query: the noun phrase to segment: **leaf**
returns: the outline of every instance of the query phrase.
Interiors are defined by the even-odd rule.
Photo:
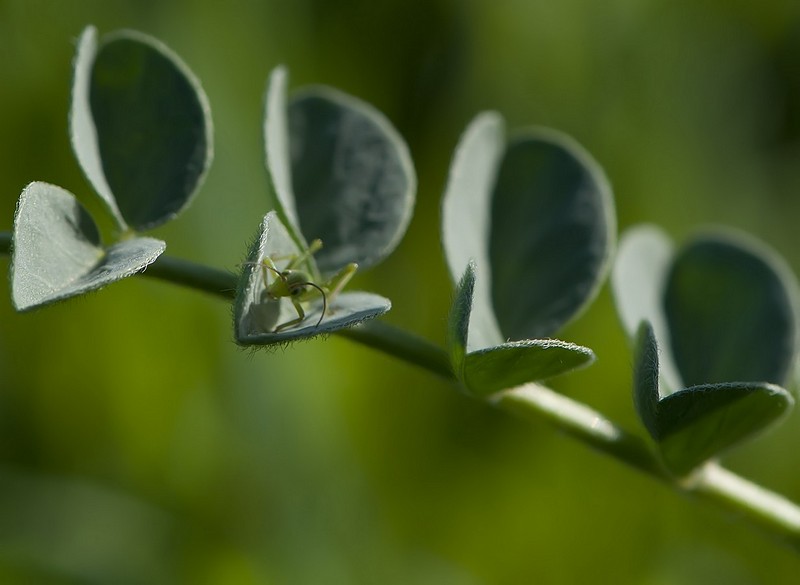
[[[286,68],[281,66],[275,68],[270,75],[266,92],[265,101],[264,127],[265,159],[271,191],[271,203],[281,221],[298,247],[305,247],[309,245],[301,232],[293,190],[288,125],[288,113],[286,97],[288,80],[288,74]]]
[[[90,216],[71,193],[59,187],[41,182],[33,182],[22,191],[15,215],[11,275],[12,302],[18,311],[25,311],[88,292],[141,271],[155,260],[165,250],[165,243],[151,238],[135,238],[123,241],[106,249],[102,248],[97,228]]]
[[[734,381],[757,381],[783,385],[788,379],[796,353],[797,322],[794,304],[797,298],[796,285],[790,271],[775,253],[763,246],[740,235],[718,233],[699,236],[682,248],[674,261],[666,282],[665,309],[671,335],[672,353],[686,385],[695,385]]]
[[[596,359],[591,349],[567,342],[554,339],[538,339],[504,343],[498,346],[481,350],[467,354],[464,367],[464,382],[470,393],[481,396],[487,396],[495,392],[529,382],[545,380],[578,368],[588,366]]]
[[[794,400],[786,390],[773,384],[752,382],[733,382],[735,383],[698,385],[674,393],[662,399],[658,406],[657,426],[654,436],[658,442],[664,463],[677,475],[685,475],[696,467],[755,434],[786,415],[794,404]]]
[[[612,289],[618,315],[628,336],[633,340],[643,320],[649,321],[656,339],[660,341],[660,374],[668,391],[674,391],[684,387],[670,350],[670,336],[663,304],[664,288],[674,253],[672,243],[662,230],[652,225],[642,225],[626,230],[621,237],[611,276]]]
[[[323,274],[332,274],[351,262],[357,262],[362,269],[377,264],[392,252],[404,235],[412,215],[415,199],[416,177],[408,148],[400,135],[382,113],[367,103],[328,87],[317,86],[301,91],[292,97],[288,109],[291,161],[291,178],[300,230],[308,240],[321,239],[325,245],[316,255],[317,264]]]
[[[475,283],[469,327],[468,350],[472,351],[498,345],[504,341],[496,320],[491,298],[491,281],[492,277],[488,246],[490,223],[490,199],[500,159],[504,150],[504,125],[501,117],[493,112],[484,112],[475,118],[461,137],[451,164],[448,181],[442,204],[442,238],[445,255],[451,277],[455,281],[463,275],[470,263],[474,263]]]
[[[659,451],[666,466],[678,476],[685,475],[706,461],[717,456],[772,424],[790,411],[794,403],[790,394],[780,386],[756,382],[739,382],[693,386],[660,398],[658,384],[659,376],[658,347],[652,326],[647,322],[642,322],[637,335],[634,360],[634,406],[645,427],[658,444]]]
[[[251,250],[243,269],[234,308],[236,342],[243,345],[264,345],[279,344],[302,338],[309,338],[354,325],[387,312],[392,307],[389,300],[374,294],[362,292],[343,292],[328,300],[328,311],[321,321],[322,301],[321,297],[309,303],[304,320],[298,325],[275,332],[275,327],[299,317],[289,298],[269,299],[263,294],[265,289],[262,261],[264,257],[287,259],[301,252],[292,239],[287,229],[273,210],[264,217],[259,235]]]
[[[90,105],[90,96],[92,69],[97,51],[97,30],[90,25],[84,29],[78,41],[73,67],[72,101],[70,112],[70,136],[74,152],[84,173],[119,225],[125,228],[125,222],[119,210],[114,196],[105,176],[97,136]]]
[[[480,396],[487,396],[495,392],[533,381],[540,381],[592,363],[596,357],[590,349],[566,342],[548,339],[511,342],[473,352],[466,352],[470,313],[475,283],[475,265],[471,261],[458,285],[449,316],[448,345],[453,371],[470,393]]]
[[[497,174],[492,195],[490,240],[488,245],[492,279],[491,295],[497,320],[504,337],[512,339],[530,339],[550,336],[575,317],[596,295],[609,267],[616,229],[611,189],[601,169],[583,148],[564,134],[546,129],[531,129],[521,134],[508,145]]]
[[[73,148],[85,174],[121,226],[128,225],[139,231],[155,227],[173,218],[186,207],[202,183],[212,158],[212,127],[207,99],[195,77],[176,55],[156,39],[133,31],[119,31],[105,37],[98,47],[95,28],[87,27],[80,38],[76,57],[70,121]]]
[[[620,238],[612,273],[611,281],[618,314],[626,332],[632,337],[636,335],[642,320],[649,320],[656,330],[666,328],[662,299],[664,286],[673,254],[673,247],[671,242],[661,229],[651,225],[640,225],[625,231]],[[654,325],[659,320],[659,326]]]
[[[467,353],[467,344],[469,329],[469,324],[475,285],[475,262],[470,262],[457,286],[448,317],[448,331],[447,344],[453,371],[458,379],[464,381],[464,366]]]
[[[772,252],[740,236],[712,234],[697,237],[673,257],[669,240],[657,229],[646,226],[628,231],[622,238],[612,281],[618,309],[623,324],[629,333],[636,319],[644,320],[637,331],[634,356],[634,404],[638,415],[658,445],[663,461],[674,474],[684,475],[776,421],[794,405],[790,393],[772,382],[782,382],[793,363],[796,331],[794,306],[795,284],[788,270]],[[665,377],[665,361],[673,359],[677,367],[670,376],[673,393],[660,398],[659,377]],[[668,344],[659,357],[657,338]],[[681,378],[693,386],[682,389]]]
[[[635,409],[640,419],[650,434],[654,437],[659,435],[658,414],[658,407],[660,398],[659,387],[659,349],[652,325],[644,320],[640,325],[635,341],[634,354],[634,369],[633,400]]]

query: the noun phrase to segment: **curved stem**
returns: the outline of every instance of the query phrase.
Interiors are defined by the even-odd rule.
[[[662,480],[672,479],[659,462],[653,452],[641,438],[626,431],[598,412],[583,404],[540,384],[530,383],[499,392],[489,399],[496,407],[525,419],[538,422],[544,419],[563,431],[597,450],[613,456],[634,468],[647,474]]]
[[[595,410],[539,384],[531,383],[499,392],[487,401],[495,407],[534,422],[546,421],[580,441],[648,475],[696,498],[712,502],[721,508],[745,518],[788,543],[796,552],[800,552],[800,506],[715,464],[708,464],[687,482],[671,476],[662,466],[657,456],[644,440],[620,427]],[[443,349],[413,334],[379,321],[375,321],[338,332],[340,336],[353,340],[423,368],[441,377],[456,382],[447,354]],[[229,300],[234,298],[237,276],[229,272],[183,260],[161,256],[142,274],[206,292]],[[11,234],[0,232],[0,253],[9,253],[11,245]]]

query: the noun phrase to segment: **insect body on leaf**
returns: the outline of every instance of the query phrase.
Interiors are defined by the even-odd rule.
[[[289,256],[288,263],[280,270],[274,262],[287,258],[265,256],[260,263],[262,270],[264,287],[260,295],[260,303],[279,301],[283,298],[289,298],[299,317],[276,326],[274,333],[301,324],[306,316],[303,304],[318,294],[322,296],[322,310],[315,327],[319,327],[332,301],[354,275],[358,267],[356,263],[349,263],[329,279],[320,283],[316,282],[309,272],[301,268],[303,263],[307,263],[310,257],[323,246],[321,240],[313,240],[306,250],[299,254]]]

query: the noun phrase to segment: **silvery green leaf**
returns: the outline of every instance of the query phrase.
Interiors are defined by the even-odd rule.
[[[298,216],[291,176],[291,154],[289,140],[287,98],[288,73],[285,67],[280,66],[271,71],[265,97],[264,128],[265,160],[270,187],[271,205],[298,247],[307,247],[307,242],[301,231]]]
[[[672,242],[662,230],[652,225],[644,224],[626,230],[621,236],[611,276],[612,289],[617,312],[628,337],[633,341],[643,320],[648,322],[660,347],[659,370],[667,394],[685,387],[675,365],[671,350],[669,329],[667,324],[663,300],[667,277],[674,254]]]
[[[315,255],[321,273],[331,275],[353,261],[363,268],[377,264],[391,253],[404,235],[413,212],[416,188],[416,176],[408,149],[402,137],[383,114],[368,103],[329,87],[313,86],[295,93],[289,103],[289,146],[291,154],[291,179],[296,211],[301,232],[308,241],[321,239],[325,246]]]
[[[80,38],[75,62],[70,123],[72,144],[83,171],[121,227],[130,226],[139,231],[157,226],[173,218],[186,207],[203,182],[212,158],[212,128],[208,101],[198,81],[181,59],[158,40],[138,32],[124,30],[106,35],[98,45],[96,30],[87,26]]]
[[[165,243],[151,238],[133,238],[122,241],[107,248],[102,247],[96,224],[71,193],[59,187],[41,182],[34,182],[27,186],[21,194],[15,215],[11,272],[12,301],[17,311],[26,311],[88,292],[141,271],[154,261],[165,250]]]
[[[504,341],[495,316],[491,295],[492,274],[488,246],[490,234],[490,222],[491,196],[497,172],[497,167],[505,149],[504,123],[501,117],[493,112],[485,112],[475,118],[461,137],[451,164],[448,181],[442,204],[442,242],[451,278],[455,283],[462,277],[470,263],[474,263],[475,282],[472,302],[467,350],[472,351],[498,345]]]

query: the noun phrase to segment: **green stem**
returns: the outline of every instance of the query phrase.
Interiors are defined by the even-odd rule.
[[[235,297],[237,276],[233,273],[184,260],[162,255],[142,272],[142,275],[156,278],[212,294],[230,300]]]
[[[500,409],[537,423],[544,420],[582,442],[662,482],[702,500],[711,501],[719,507],[747,519],[790,544],[796,551],[800,553],[800,506],[715,464],[708,464],[688,481],[682,481],[670,475],[661,465],[655,453],[644,440],[620,427],[593,409],[541,385],[531,383],[499,392],[490,399],[489,403]],[[350,329],[342,330],[338,334],[425,369],[441,377],[456,382],[446,352],[439,347],[415,335],[375,320]],[[161,256],[142,273],[146,276],[157,278],[206,292],[230,300],[235,294],[237,276],[229,272],[178,259]],[[9,253],[12,235],[0,232],[0,253]]]
[[[338,331],[337,335],[344,337],[379,350],[405,361],[421,367],[441,377],[452,379],[452,373],[447,355],[442,349],[428,341],[404,330],[393,327],[380,321],[368,321],[358,326]],[[237,280],[237,276],[229,272],[188,261],[162,255],[143,272],[144,276],[153,277],[199,290],[228,299],[234,299]]]
[[[368,321],[356,327],[341,330],[336,333],[341,336],[379,350],[405,361],[421,367],[443,378],[454,380],[447,353],[439,347],[420,337],[380,321]]]

